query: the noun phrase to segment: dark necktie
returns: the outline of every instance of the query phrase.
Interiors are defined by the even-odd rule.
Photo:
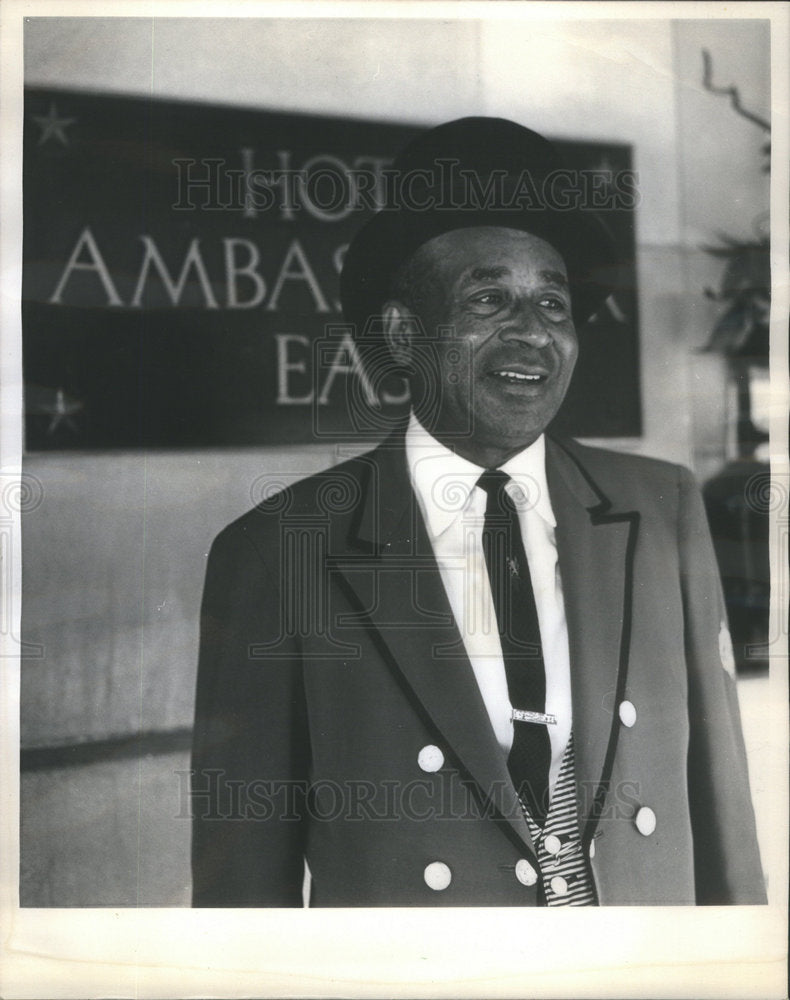
[[[477,482],[487,495],[482,542],[500,636],[508,689],[512,708],[524,712],[545,713],[546,683],[539,624],[531,579],[516,508],[505,488],[511,477],[499,470],[486,470]],[[514,739],[508,759],[508,768],[517,791],[537,823],[543,826],[548,808],[548,782],[551,752],[546,723],[515,719],[514,724]]]

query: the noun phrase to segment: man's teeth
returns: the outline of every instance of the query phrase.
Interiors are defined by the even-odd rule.
[[[528,374],[507,370],[498,370],[492,373],[499,377],[522,382],[538,382],[542,380],[543,376],[539,374]]]

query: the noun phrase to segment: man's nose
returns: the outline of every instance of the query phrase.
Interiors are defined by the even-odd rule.
[[[530,302],[522,302],[514,310],[513,314],[505,325],[500,331],[500,338],[504,341],[521,341],[534,348],[541,349],[549,345],[552,341],[551,331],[547,327],[544,319]]]

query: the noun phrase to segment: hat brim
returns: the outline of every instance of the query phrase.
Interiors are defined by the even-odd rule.
[[[606,226],[597,214],[577,209],[564,211],[542,208],[525,210],[434,210],[422,213],[405,212],[397,209],[386,209],[373,216],[357,235],[348,249],[340,279],[341,302],[346,320],[354,326],[357,337],[369,330],[392,292],[393,279],[400,268],[419,247],[436,237],[452,231],[477,227],[501,227],[531,233],[551,244],[562,256],[568,272],[574,321],[579,325],[587,321],[614,290],[618,265],[614,242]]]

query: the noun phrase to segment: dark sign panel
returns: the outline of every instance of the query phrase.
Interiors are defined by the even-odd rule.
[[[23,352],[28,450],[245,445],[381,437],[405,409],[404,383],[380,365],[366,370],[338,302],[338,277],[346,246],[358,227],[383,203],[385,171],[395,152],[418,130],[408,126],[59,91],[29,90],[26,95],[24,200]],[[640,433],[636,294],[633,264],[625,269],[623,284],[584,336],[575,386],[559,419],[565,432],[589,436],[620,436]],[[558,143],[569,162],[585,171],[604,196],[630,169],[630,149],[617,144]],[[633,209],[620,201],[608,218],[624,260],[633,261]]]

